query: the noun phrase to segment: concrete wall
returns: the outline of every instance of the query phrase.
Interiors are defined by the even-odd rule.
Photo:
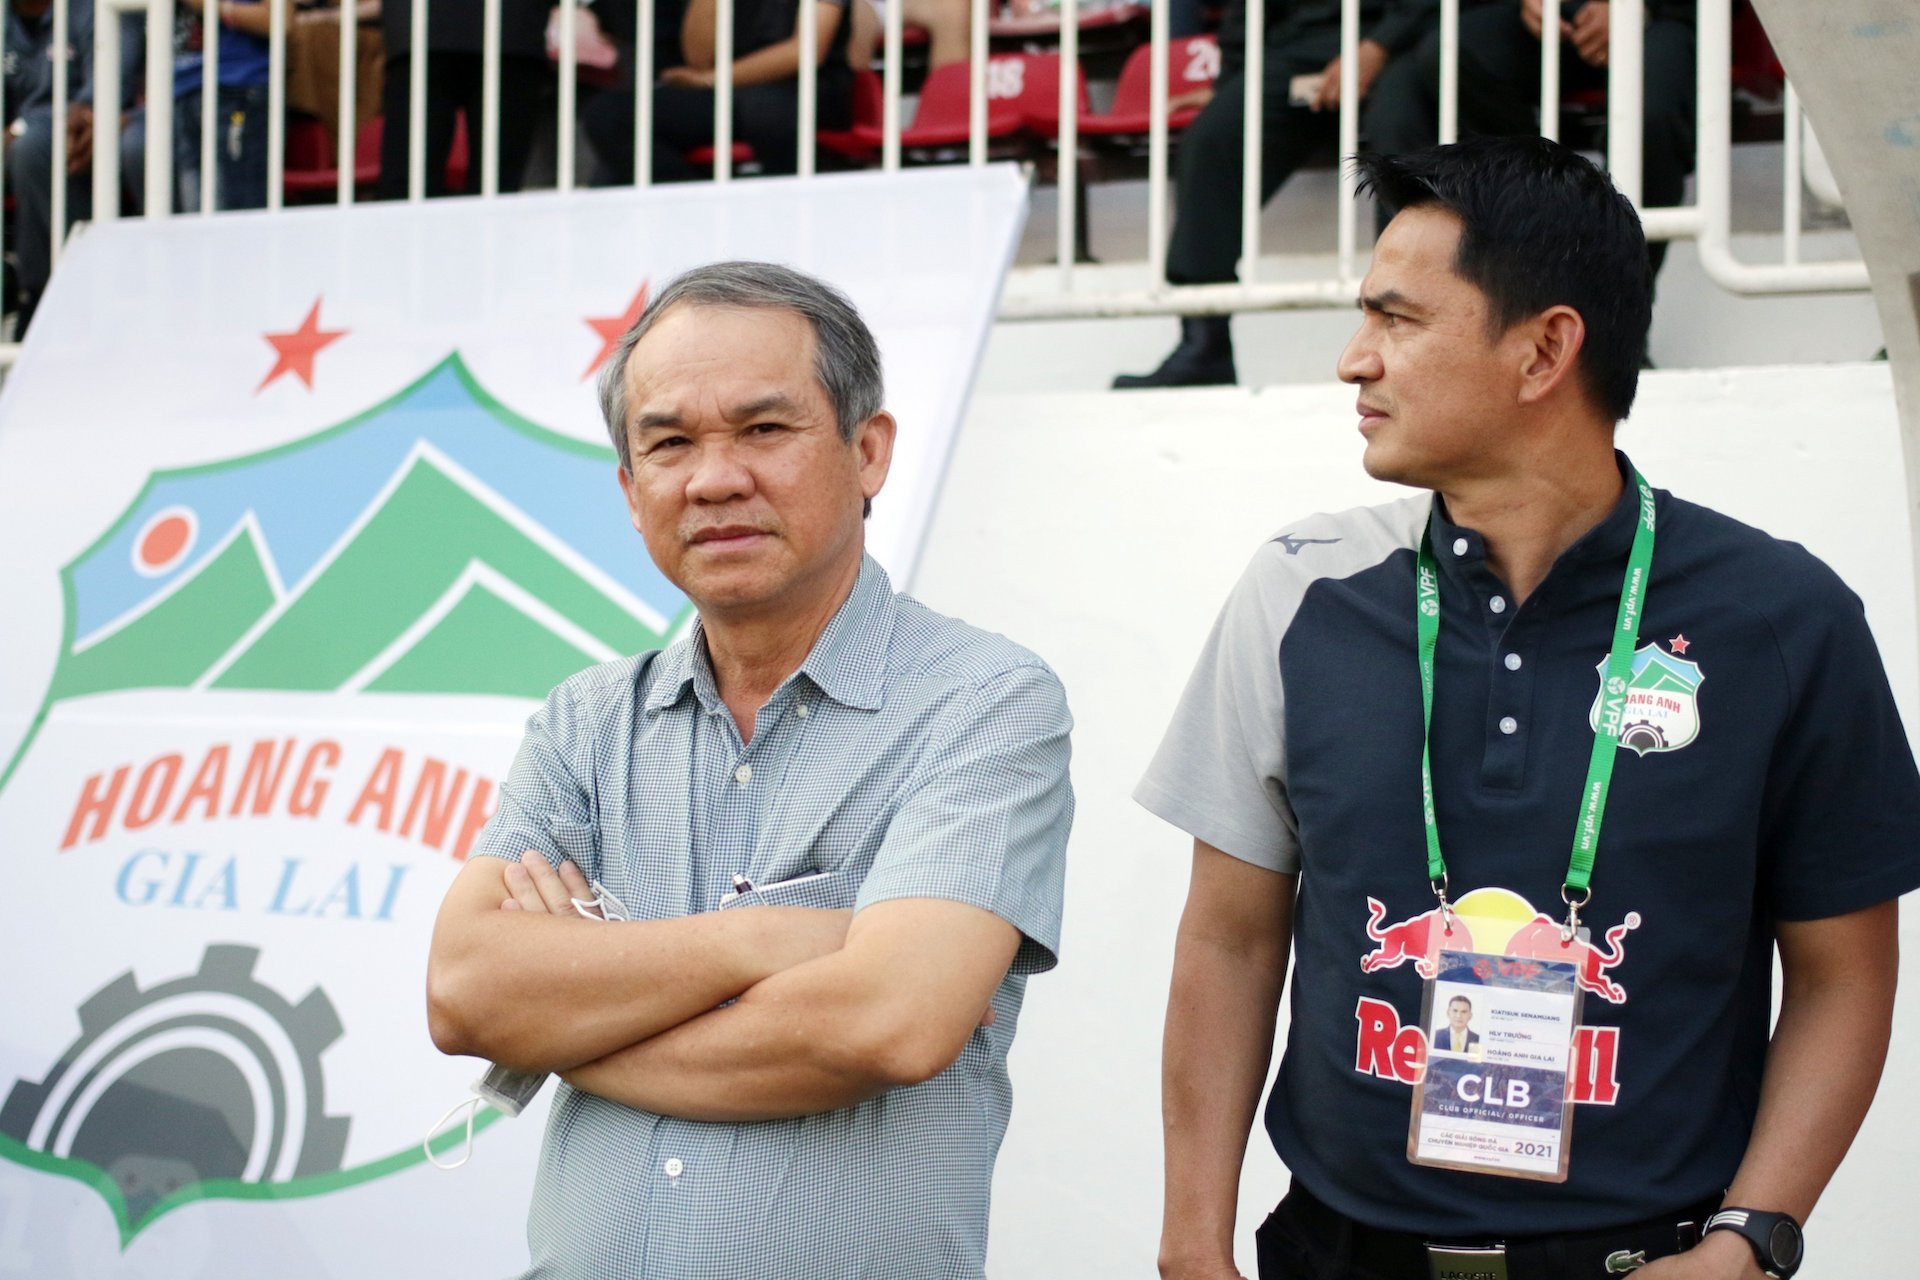
[[[1362,474],[1350,388],[1324,384],[1266,389],[1116,395],[984,395],[975,400],[913,591],[931,604],[1016,637],[1049,658],[1065,680],[1078,723],[1074,772],[1080,807],[1071,850],[1063,968],[1034,981],[1013,1059],[1017,1106],[997,1177],[990,1273],[999,1278],[1153,1275],[1161,1189],[1158,1105],[1159,1039],[1176,922],[1184,896],[1191,843],[1129,800],[1223,595],[1259,542],[1297,515],[1387,499],[1401,493]],[[1888,368],[1873,365],[1650,374],[1621,442],[1652,482],[1809,545],[1864,596],[1907,724],[1920,724],[1913,572],[1897,420]],[[1908,996],[1901,1007],[1882,1097],[1811,1226],[1809,1280],[1905,1275],[1911,1266],[1906,1224],[1884,1210],[1913,1202],[1920,1175],[1920,1105],[1910,1093],[1920,1071],[1920,919],[1906,922]],[[1286,1176],[1261,1133],[1251,1141],[1241,1205],[1240,1260],[1252,1273],[1251,1231],[1283,1189]]]

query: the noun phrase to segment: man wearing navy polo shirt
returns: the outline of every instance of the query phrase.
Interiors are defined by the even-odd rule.
[[[1631,404],[1651,308],[1644,241],[1634,210],[1586,160],[1543,139],[1487,139],[1361,163],[1368,184],[1400,211],[1382,235],[1361,293],[1362,323],[1337,368],[1355,386],[1369,474],[1429,491],[1387,506],[1301,520],[1262,547],[1227,601],[1137,798],[1195,838],[1191,888],[1178,939],[1166,1034],[1164,1277],[1230,1277],[1237,1183],[1290,959],[1295,967],[1289,1041],[1264,1118],[1293,1186],[1256,1235],[1262,1277],[1364,1280],[1481,1276],[1560,1280],[1633,1272],[1646,1280],[1731,1280],[1795,1272],[1803,1222],[1846,1151],[1876,1088],[1890,1032],[1900,895],[1920,884],[1920,781],[1858,599],[1811,554],[1645,484],[1612,440]],[[1476,981],[1480,1059],[1432,1056],[1423,1029],[1461,983]],[[1539,1120],[1548,1162],[1528,1173],[1514,1118]],[[1427,1145],[1441,1124],[1464,1156],[1436,1160]],[[1782,1006],[1768,1040],[1774,952],[1782,965]],[[1535,1030],[1545,1070],[1517,1081]],[[1447,1112],[1432,1096],[1452,1082],[1471,1103]]]

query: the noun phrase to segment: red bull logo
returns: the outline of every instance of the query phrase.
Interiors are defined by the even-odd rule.
[[[1626,960],[1625,936],[1643,922],[1638,912],[1630,912],[1596,942],[1577,937],[1563,941],[1560,921],[1537,909],[1519,895],[1504,889],[1479,889],[1453,904],[1450,915],[1439,906],[1389,924],[1385,904],[1369,896],[1366,935],[1374,945],[1360,960],[1361,971],[1371,974],[1411,963],[1423,978],[1434,978],[1438,951],[1471,951],[1523,960],[1545,960],[1574,965],[1578,987],[1615,1005],[1626,1003],[1627,989],[1609,974]],[[1364,996],[1358,1000],[1355,1071],[1411,1085],[1419,1081],[1425,1070],[1428,1042],[1419,1025],[1403,1024],[1394,1005]],[[1618,1099],[1618,1027],[1580,1027],[1575,1032],[1569,1083],[1573,1101],[1609,1105]]]
[[[1441,949],[1474,951],[1471,933],[1457,915],[1449,922],[1443,909],[1439,907],[1381,928],[1387,909],[1379,900],[1368,897],[1370,917],[1366,933],[1376,944],[1374,950],[1361,959],[1361,969],[1368,974],[1413,962],[1422,978],[1432,978],[1435,973],[1434,955]]]
[[[1562,924],[1542,914],[1516,932],[1506,943],[1506,955],[1573,963],[1576,967],[1576,981],[1582,989],[1618,1005],[1626,1001],[1626,989],[1606,976],[1606,972],[1624,961],[1622,940],[1627,932],[1639,926],[1642,920],[1637,912],[1629,912],[1622,923],[1607,930],[1604,935],[1607,949],[1603,950],[1579,938],[1564,941]]]

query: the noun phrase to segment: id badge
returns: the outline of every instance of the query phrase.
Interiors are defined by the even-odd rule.
[[[1583,1003],[1575,964],[1534,958],[1441,949],[1425,988],[1421,1026],[1425,1034],[1426,1062],[1413,1094],[1407,1153],[1414,1164],[1560,1183],[1567,1178],[1573,1108],[1569,1080],[1571,1050]]]

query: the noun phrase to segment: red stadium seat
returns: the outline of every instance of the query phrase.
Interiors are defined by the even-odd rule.
[[[318,120],[307,116],[290,114],[286,124],[284,147],[284,168],[290,175],[295,171],[310,172],[326,168],[332,163],[331,145],[323,124]]]
[[[454,135],[450,146],[447,167],[447,185],[449,192],[465,191],[470,161],[469,139],[465,111],[456,114]]]
[[[1780,98],[1785,79],[1785,72],[1751,3],[1742,0],[1734,15],[1731,34],[1732,54],[1732,82],[1735,88],[1763,101],[1772,102]]]
[[[1056,139],[1060,132],[1060,79],[1062,59],[1056,52],[1019,55],[1021,67],[1018,90],[1012,100],[1026,131],[1043,138]],[[1084,71],[1076,65],[1078,106],[1076,120],[1084,120],[1090,115],[1091,103]]]
[[[1100,136],[1143,135],[1151,130],[1152,49],[1149,45],[1141,45],[1129,57],[1121,71],[1111,109],[1103,115],[1084,117],[1079,126],[1083,133]],[[1209,34],[1171,40],[1167,48],[1169,98],[1214,84],[1222,66],[1217,40]],[[1183,107],[1169,114],[1168,132],[1184,130],[1200,112],[1200,107]]]
[[[921,150],[964,146],[969,139],[970,62],[958,62],[932,70],[923,84],[913,123],[901,132],[902,148]],[[1023,58],[1014,54],[989,60],[986,134],[989,139],[1003,139],[1019,132],[1022,120],[1013,100],[1019,98],[1025,72],[996,70],[996,66],[1022,67]],[[880,148],[885,138],[878,122],[852,130],[858,140],[869,147]]]
[[[697,168],[711,168],[716,158],[716,148],[710,144],[692,149],[685,154],[686,162]],[[741,166],[754,163],[756,158],[750,145],[743,142],[734,142],[730,150],[732,166],[737,171]]]
[[[283,190],[288,199],[317,194],[330,195],[336,191],[338,179],[337,160],[323,126],[315,120],[290,118],[287,128]],[[356,137],[355,150],[354,184],[356,188],[371,187],[379,177],[382,119],[376,115],[362,125]]]

